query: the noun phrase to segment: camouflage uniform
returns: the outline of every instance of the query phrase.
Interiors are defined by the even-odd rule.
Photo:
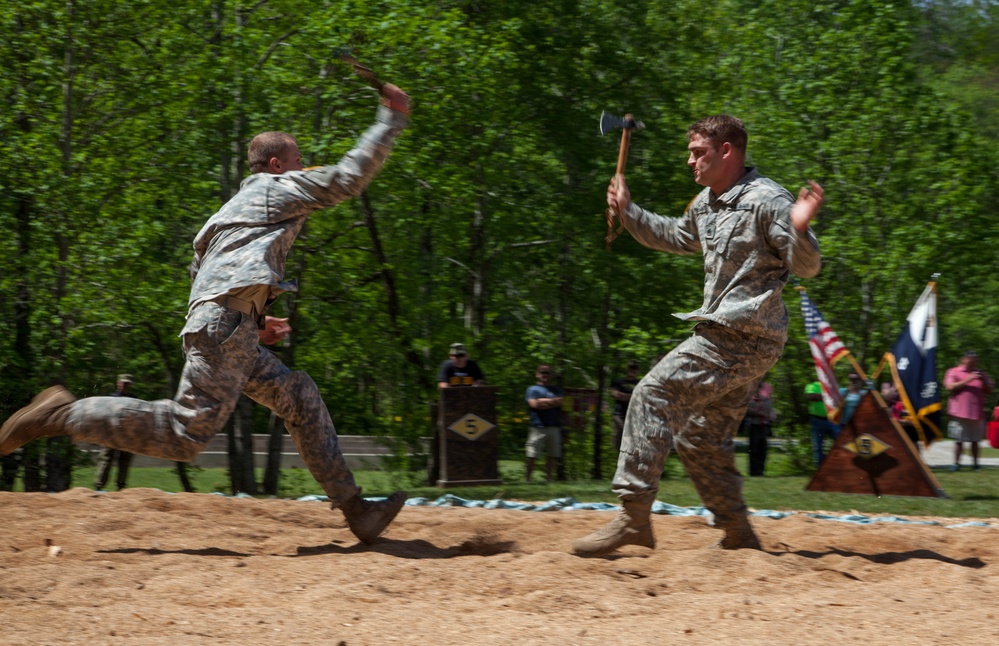
[[[714,197],[707,187],[693,200],[681,218],[665,218],[631,204],[621,219],[634,238],[649,248],[680,254],[703,252],[705,272],[704,299],[700,309],[677,317],[696,322],[692,335],[656,364],[634,389],[625,422],[624,436],[613,487],[622,501],[652,506],[667,456],[674,445],[705,506],[715,515],[716,525],[723,528],[745,520],[746,508],[741,492],[741,477],[734,463],[733,438],[760,380],[779,358],[786,340],[788,316],[781,294],[791,272],[807,278],[817,274],[821,266],[818,245],[813,233],[799,234],[791,224],[789,215],[794,200],[789,192],[749,168],[746,175],[723,195]]]
[[[199,454],[229,418],[242,392],[284,419],[286,426],[308,468],[335,506],[360,493],[342,454],[332,420],[314,381],[305,372],[289,370],[275,355],[258,344],[258,323],[262,318],[263,302],[245,312],[247,302],[233,297],[271,302],[281,293],[298,289],[283,278],[287,254],[310,213],[360,194],[380,170],[395,139],[408,120],[403,114],[381,105],[376,123],[364,133],[356,146],[335,165],[280,174],[257,173],[244,180],[238,193],[208,220],[194,241],[195,256],[191,266],[192,284],[187,321],[181,333],[186,360],[178,390],[173,400],[146,401],[113,397],[85,398],[70,405],[67,428],[75,441],[84,441],[174,461],[189,461]]]
[[[94,490],[103,490],[109,481],[112,469],[117,465],[117,474],[116,483],[118,491],[127,487],[128,473],[133,456],[130,452],[105,447],[99,454]],[[126,395],[116,390],[108,396],[113,397],[132,397],[132,395]]]

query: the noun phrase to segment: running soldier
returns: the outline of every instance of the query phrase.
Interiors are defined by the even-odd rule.
[[[186,360],[178,390],[173,400],[145,401],[120,397],[94,397],[77,400],[61,385],[44,391],[0,427],[0,456],[34,439],[69,434],[75,442],[91,442],[116,449],[176,461],[191,461],[230,418],[241,392],[283,418],[302,458],[331,501],[332,507],[341,509],[352,532],[364,543],[371,543],[395,517],[405,502],[405,492],[397,492],[384,501],[365,501],[342,454],[331,417],[314,381],[305,372],[289,370],[275,355],[258,344],[273,344],[291,333],[287,320],[265,316],[267,309],[282,292],[297,290],[293,281],[284,281],[285,260],[308,215],[360,194],[381,169],[398,134],[408,124],[409,98],[402,90],[388,83],[384,87],[376,121],[337,165],[304,169],[296,139],[284,132],[265,132],[254,138],[247,150],[251,176],[244,180],[238,193],[209,219],[195,239],[188,317],[181,333]]]

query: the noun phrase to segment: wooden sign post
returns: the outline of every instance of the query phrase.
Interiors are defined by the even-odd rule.
[[[946,497],[938,482],[921,458],[917,449],[901,426],[888,412],[885,402],[877,392],[871,391],[863,396],[853,416],[841,431],[833,447],[807,486],[806,490],[861,494],[933,497]]]
[[[503,483],[499,476],[498,467],[499,451],[498,442],[499,432],[496,415],[497,387],[487,386],[448,388],[440,390],[440,403],[438,417],[439,467],[437,486],[442,487],[499,485]]]

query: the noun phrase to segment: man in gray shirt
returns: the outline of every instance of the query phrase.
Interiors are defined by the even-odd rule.
[[[674,445],[715,525],[725,531],[720,548],[760,548],[741,493],[741,477],[735,465],[733,438],[759,382],[780,357],[787,337],[788,317],[781,292],[791,272],[804,277],[816,276],[820,268],[819,246],[808,225],[823,204],[823,189],[814,182],[800,191],[796,202],[789,192],[745,165],[747,135],[742,121],[724,114],[703,119],[688,128],[688,165],[692,168],[695,182],[705,187],[679,218],[662,217],[633,204],[623,176],[612,178],[606,199],[633,237],[648,248],[679,254],[703,253],[705,273],[703,304],[697,311],[676,316],[694,322],[693,334],[655,365],[633,390],[613,487],[622,502],[622,509],[612,522],[574,543],[573,553],[589,556],[607,554],[624,545],[655,546],[650,517],[664,463]]]
[[[188,317],[181,333],[186,360],[177,393],[173,400],[144,401],[130,398],[94,397],[77,400],[62,386],[50,387],[0,427],[0,456],[35,438],[69,434],[75,442],[88,442],[169,460],[188,461],[196,457],[230,417],[241,393],[275,411],[283,420],[307,466],[335,507],[341,509],[353,533],[365,543],[373,542],[405,504],[405,492],[397,492],[382,502],[365,501],[342,454],[331,418],[314,381],[305,372],[289,370],[276,356],[258,344],[278,342],[291,332],[286,320],[264,316],[268,306],[284,291],[296,291],[295,283],[284,280],[285,260],[308,215],[362,193],[382,167],[398,134],[408,124],[409,98],[399,87],[385,85],[376,123],[363,134],[356,146],[335,165],[304,170],[297,142],[288,133],[268,132],[256,136],[247,150],[252,175],[244,180],[238,193],[208,220],[195,239]]]

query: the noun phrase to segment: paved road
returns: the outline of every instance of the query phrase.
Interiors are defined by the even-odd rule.
[[[945,439],[933,443],[929,448],[922,451],[922,458],[927,465],[932,468],[942,468],[951,466],[954,462],[955,443],[951,440]],[[999,467],[999,457],[980,457],[979,464],[984,467]],[[972,461],[969,447],[965,445],[961,463],[963,467],[970,468]],[[737,447],[743,447],[749,444],[745,437],[739,437],[734,440]],[[991,448],[987,440],[983,440],[980,444],[980,449]],[[771,446],[775,446],[784,440],[770,439]]]
[[[928,449],[923,449],[922,456],[925,463],[931,467],[946,467],[954,464],[954,457],[955,443],[951,440],[941,440],[933,443]],[[999,467],[999,457],[979,457],[980,466]],[[962,467],[969,468],[972,463],[969,446],[965,446],[961,461]],[[991,448],[987,441],[980,442],[980,448]]]

